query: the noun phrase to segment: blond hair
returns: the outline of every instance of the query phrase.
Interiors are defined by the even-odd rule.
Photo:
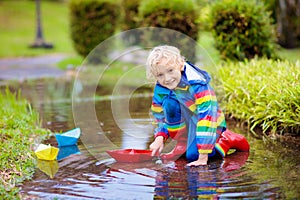
[[[183,65],[185,59],[184,58],[180,53],[180,50],[177,48],[173,46],[166,45],[162,45],[154,48],[152,50],[149,54],[146,65],[146,75],[148,79],[155,79],[155,75],[157,71],[157,68],[160,64],[163,59],[166,59],[166,63],[170,63],[179,66]]]

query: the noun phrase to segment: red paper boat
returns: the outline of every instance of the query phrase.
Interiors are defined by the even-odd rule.
[[[120,162],[129,162],[131,163],[148,161],[152,159],[151,153],[153,152],[150,150],[131,149],[123,149],[121,150],[110,150],[106,151],[109,155],[117,161]]]

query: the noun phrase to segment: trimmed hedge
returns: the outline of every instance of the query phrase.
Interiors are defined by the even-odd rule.
[[[198,32],[199,28],[197,22],[197,18],[198,18],[195,5],[192,0],[171,0],[173,1],[165,0],[159,0],[161,1],[153,0],[144,0],[141,4],[139,9],[139,13],[142,17],[142,21],[141,25],[147,27],[160,27],[172,29],[178,31],[187,35],[191,37],[192,39],[197,40],[198,36]]]
[[[226,103],[226,114],[238,119],[248,122],[249,127],[253,130],[257,127],[261,128],[263,132],[274,135],[278,133],[282,134],[291,133],[299,135],[300,131],[300,62],[293,63],[286,61],[278,61],[263,59],[261,60],[253,59],[248,62],[230,62],[221,67],[220,73],[223,80],[223,84],[226,95],[224,103]]]
[[[129,46],[134,45],[139,45],[141,41],[140,42],[142,32],[138,30],[135,28],[139,28],[140,26],[140,22],[138,14],[138,9],[140,5],[141,1],[142,0],[122,0],[121,5],[123,12],[122,23],[121,21],[120,27],[122,31],[128,31],[126,30],[136,29],[135,32],[135,35],[129,34],[124,33],[123,37],[124,41],[124,44]]]
[[[151,41],[151,44],[148,44],[148,46],[153,46],[160,45],[159,43],[155,43],[155,41],[159,42],[159,39],[163,38],[165,44],[176,46],[183,52],[183,55],[189,56],[189,60],[193,61],[195,57],[195,48],[194,44],[198,37],[199,26],[197,22],[198,16],[196,4],[191,0],[159,0],[161,1],[153,0],[143,0],[139,8],[139,14],[141,18],[141,26],[146,27],[157,27],[169,29],[180,32],[180,33],[190,37],[192,39],[187,40],[188,37],[183,37],[179,34],[168,32],[168,30],[163,30],[154,32],[151,36],[147,35],[146,37],[144,34],[144,41]]]
[[[128,30],[138,28],[140,24],[139,22],[138,11],[139,6],[141,2],[141,0],[122,0],[121,5],[122,8],[124,13],[123,19],[121,25],[120,25],[122,30]]]
[[[276,58],[275,52],[276,44],[275,30],[271,23],[270,13],[266,11],[263,3],[255,0],[244,1],[236,0],[224,0],[214,4],[211,13],[211,18],[212,30],[215,41],[216,48],[220,51],[221,56],[223,59],[238,60],[251,59],[255,57],[259,57]]]
[[[117,23],[119,19],[118,17],[120,13],[120,6],[117,1],[101,0],[71,0],[69,4],[71,16],[70,15],[71,27],[71,36],[73,40],[75,49],[79,54],[83,56],[87,56],[96,46],[108,38],[112,36],[115,32]]]

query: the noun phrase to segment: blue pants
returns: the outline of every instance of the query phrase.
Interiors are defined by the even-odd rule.
[[[196,136],[197,120],[198,122],[197,116],[193,113],[186,107],[185,106],[180,104],[175,95],[169,95],[164,101],[162,106],[164,111],[164,115],[166,120],[166,123],[174,124],[182,122],[184,120],[186,124],[188,132],[187,146],[186,157],[189,162],[194,161],[198,159],[199,155],[199,154],[196,141]],[[213,149],[213,152],[208,156],[211,157],[215,155],[215,149]]]

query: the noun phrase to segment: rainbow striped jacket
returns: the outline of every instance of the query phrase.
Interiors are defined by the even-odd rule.
[[[177,87],[173,91],[157,83],[155,85],[151,109],[153,115],[157,126],[154,133],[155,137],[162,136],[166,139],[175,135],[173,133],[187,128],[188,132],[188,137],[196,137],[197,148],[200,153],[211,153],[218,138],[222,132],[226,130],[226,124],[224,115],[219,108],[215,93],[209,83],[211,79],[208,73],[198,68],[189,62],[185,62],[180,82]],[[189,114],[182,116],[190,116],[189,119],[184,119],[181,123],[173,125],[165,123],[165,118],[162,106],[165,98],[176,98],[185,109],[182,109],[182,112],[189,112]],[[195,138],[188,138],[188,140],[192,140]]]

